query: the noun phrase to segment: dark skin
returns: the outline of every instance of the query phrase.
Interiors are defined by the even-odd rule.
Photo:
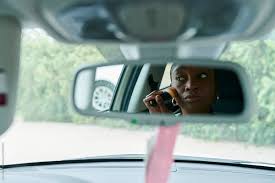
[[[214,102],[216,98],[215,77],[214,70],[206,68],[200,67],[173,66],[171,70],[171,87],[175,88],[178,94],[174,98],[177,104],[180,108],[183,115],[190,114],[202,114],[211,112],[211,107]],[[160,95],[163,91],[154,91],[146,96],[143,101],[146,106],[149,110],[150,113],[171,113],[166,107],[163,103],[163,99]],[[149,101],[155,99],[157,103],[157,106],[151,106]]]

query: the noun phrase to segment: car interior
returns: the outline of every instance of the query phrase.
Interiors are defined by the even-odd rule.
[[[149,70],[144,66],[142,66],[146,68],[142,68],[140,75],[142,75],[138,77],[138,80],[145,80],[145,84],[138,84],[143,81],[137,81],[136,85],[133,91],[131,99],[129,102],[127,112],[133,113],[138,112],[144,111],[145,112],[149,112],[141,101],[147,94],[152,92],[152,91],[160,89],[169,87],[171,82],[170,74],[169,69],[169,65],[149,65]],[[241,87],[237,76],[231,71],[218,70],[216,71],[218,90],[220,99],[218,103],[214,105],[213,109],[215,113],[241,113],[243,104],[243,96]],[[109,109],[111,110],[115,110],[119,111],[119,109]],[[114,101],[113,104],[117,104]],[[121,91],[117,93],[122,93]],[[137,90],[140,88],[140,91]]]
[[[86,183],[90,182],[101,183],[113,182],[162,183],[196,182],[255,183],[275,183],[275,165],[271,163],[252,163],[247,161],[196,157],[173,156],[173,151],[175,140],[161,138],[167,136],[175,137],[180,129],[172,130],[168,128],[193,124],[200,128],[202,124],[224,127],[224,133],[228,132],[223,124],[238,124],[234,128],[241,130],[240,123],[249,123],[258,110],[257,103],[249,71],[240,64],[229,60],[225,60],[218,58],[232,41],[245,41],[262,39],[275,28],[275,0],[173,0],[169,1],[159,0],[77,0],[58,1],[54,0],[0,0],[0,109],[1,161],[1,177],[0,182],[67,182]],[[22,33],[24,29],[36,29],[42,29],[54,40],[73,47],[80,45],[95,45],[100,52],[107,61],[99,63],[79,65],[75,75],[71,75],[71,96],[67,98],[69,104],[79,116],[95,120],[103,118],[110,118],[112,122],[117,122],[122,119],[127,121],[129,125],[138,125],[131,128],[132,132],[136,129],[154,128],[158,130],[148,141],[147,154],[141,155],[97,156],[92,158],[62,159],[58,161],[33,162],[13,164],[6,163],[3,143],[9,131],[16,127],[15,118],[18,102],[22,52]],[[164,91],[171,86],[171,67],[174,64],[186,67],[204,68],[212,70],[215,74],[215,84],[218,98],[211,106],[211,113],[191,113],[186,115],[182,112],[178,116],[173,113],[158,112],[152,113],[144,101],[151,92],[158,90]],[[97,71],[103,73],[105,67],[114,67],[120,65],[120,69],[114,77],[112,71],[107,71],[105,75],[110,75],[107,84],[111,91],[108,95],[107,104],[102,108],[93,107],[93,100],[98,99],[93,97],[97,81],[104,79],[96,77]],[[156,171],[152,169],[153,178],[164,176],[164,181],[151,181],[147,176],[150,162],[159,167]],[[103,137],[90,140],[99,146],[105,142]],[[220,152],[219,147],[211,148],[203,147],[210,151]],[[38,148],[34,147],[33,152],[39,157]],[[196,103],[196,97],[191,96],[191,103]],[[253,136],[265,136],[258,131]],[[114,55],[108,53],[112,49],[116,50]],[[266,128],[272,128],[273,124],[271,121]],[[266,101],[266,108],[273,101]],[[32,78],[40,78],[34,72]],[[35,133],[38,137],[44,129]],[[198,150],[193,146],[184,148]],[[177,110],[184,108],[177,104]],[[53,150],[49,148],[47,153],[51,154]],[[44,138],[57,141],[49,136]],[[162,148],[162,152],[156,152],[158,148]],[[136,141],[132,140],[131,144],[135,145]],[[33,101],[29,101],[28,105],[32,105]],[[88,125],[84,123],[84,127],[88,129]],[[224,144],[231,145],[228,140]],[[23,138],[16,135],[15,139]],[[128,140],[125,134],[124,141]],[[101,122],[103,126],[108,123]],[[163,131],[165,136],[160,136]],[[73,68],[72,64],[67,66]],[[162,167],[166,162],[167,166]],[[101,95],[102,90],[98,90]],[[64,72],[60,70],[55,72]]]

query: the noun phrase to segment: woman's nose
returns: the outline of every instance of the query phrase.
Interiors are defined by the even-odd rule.
[[[193,90],[197,90],[198,88],[198,86],[196,82],[193,81],[195,80],[191,80],[191,79],[187,81],[185,85],[185,89],[186,91]]]

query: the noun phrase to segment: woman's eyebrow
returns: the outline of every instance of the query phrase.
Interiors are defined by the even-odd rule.
[[[186,75],[186,72],[184,71],[175,71],[175,75]]]
[[[206,69],[202,69],[198,72],[202,73],[200,72],[205,72],[210,73],[211,71],[211,69],[205,68]]]
[[[184,67],[180,67],[174,70],[174,71],[176,74],[181,73],[186,73],[186,68]]]

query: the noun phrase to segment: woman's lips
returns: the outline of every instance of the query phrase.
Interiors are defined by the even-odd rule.
[[[190,103],[197,102],[201,100],[201,96],[193,95],[189,95],[185,97],[184,96],[185,101]]]

